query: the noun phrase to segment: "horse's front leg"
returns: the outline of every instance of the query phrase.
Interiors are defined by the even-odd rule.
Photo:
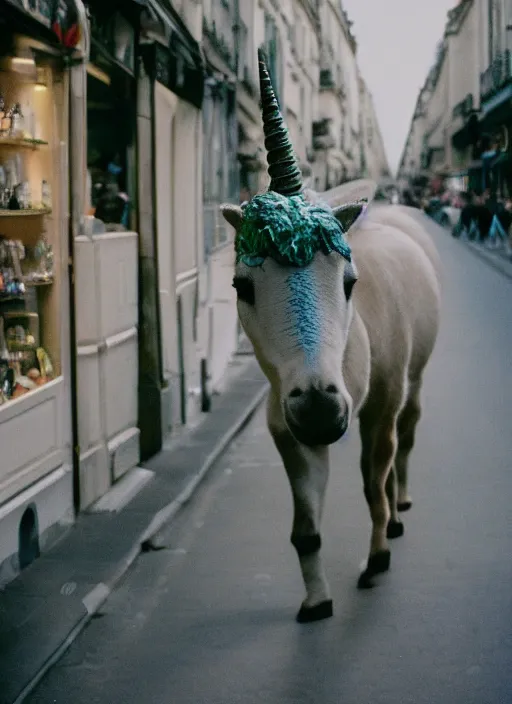
[[[329,471],[328,447],[311,448],[298,443],[288,429],[283,418],[278,399],[271,392],[268,405],[268,426],[284,464],[291,486],[294,505],[294,514],[291,541],[297,552],[307,594],[297,615],[297,621],[304,623],[329,618],[333,613],[332,602],[322,563],[320,526]]]

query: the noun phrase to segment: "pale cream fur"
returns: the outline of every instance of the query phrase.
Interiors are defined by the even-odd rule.
[[[407,462],[420,412],[419,397],[424,369],[433,350],[438,330],[440,307],[440,263],[438,254],[428,234],[406,209],[395,206],[372,206],[348,234],[358,278],[351,299],[339,312],[340,339],[339,362],[342,373],[341,387],[350,397],[351,416],[359,416],[362,445],[361,467],[363,482],[372,520],[368,568],[360,579],[360,586],[365,586],[377,572],[384,571],[389,557],[387,534],[390,518],[395,530],[400,527],[397,507],[407,508],[410,503],[407,486]],[[261,365],[271,383],[267,413],[269,429],[283,460],[291,484],[294,500],[293,537],[319,534],[329,467],[328,447],[308,447],[297,441],[288,428],[283,413],[283,374],[274,359],[264,337],[259,336],[255,320],[246,305],[238,307],[242,324],[253,341]],[[302,610],[309,610],[330,601],[329,588],[321,561],[321,550],[311,554],[299,556],[306,592]],[[363,197],[372,198],[375,190],[371,182],[361,181],[334,189],[319,196],[333,207]],[[277,266],[269,267],[264,283],[256,279],[256,296],[273,285],[278,286]],[[243,217],[241,209],[231,206],[222,209],[228,222],[238,227]],[[316,195],[309,190],[307,197],[314,202]],[[336,276],[344,274],[340,256],[340,269]],[[339,370],[331,369],[331,376],[339,374]]]

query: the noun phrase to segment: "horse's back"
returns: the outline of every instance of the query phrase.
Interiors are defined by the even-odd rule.
[[[440,257],[433,241],[426,229],[422,224],[421,219],[426,217],[423,213],[419,213],[417,209],[411,207],[400,205],[383,205],[379,206],[372,206],[368,211],[366,218],[367,223],[374,223],[388,226],[399,230],[404,233],[414,241],[426,254],[435,272],[439,284],[441,284],[441,262]]]
[[[386,378],[397,376],[412,378],[420,376],[434,346],[439,322],[440,296],[438,256],[433,243],[431,249],[424,243],[430,239],[421,227],[405,230],[384,218],[380,221],[368,214],[350,240],[355,263],[360,279],[354,290],[354,305],[367,330],[372,350],[372,363],[375,367],[373,373]],[[399,220],[405,225],[411,218],[405,213]]]

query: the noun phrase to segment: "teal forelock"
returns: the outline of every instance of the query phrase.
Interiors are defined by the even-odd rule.
[[[237,261],[241,261],[250,266],[260,266],[268,256],[280,264],[298,267],[308,266],[318,251],[328,254],[332,252],[337,252],[350,262],[351,252],[341,225],[334,216],[330,207],[323,203],[309,203],[302,195],[286,196],[271,191],[251,198],[243,210],[243,221],[235,239],[235,246]]]

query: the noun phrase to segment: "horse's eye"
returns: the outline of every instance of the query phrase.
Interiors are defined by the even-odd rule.
[[[252,280],[246,277],[237,277],[235,276],[233,280],[233,286],[237,292],[238,298],[242,301],[250,305],[254,305],[255,301],[255,296],[254,285]]]
[[[344,272],[344,278],[343,283],[345,296],[347,301],[350,299],[354,285],[357,281],[357,277],[352,267],[347,265]]]

